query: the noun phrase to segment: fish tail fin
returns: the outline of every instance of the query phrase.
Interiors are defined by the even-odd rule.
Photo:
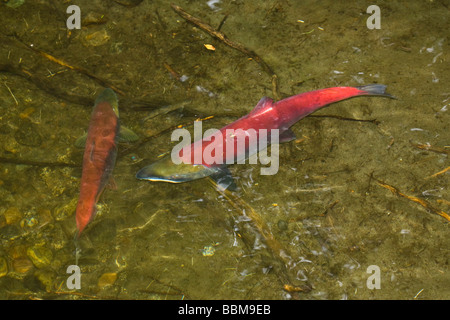
[[[370,84],[368,85],[356,87],[360,90],[364,91],[366,93],[364,94],[370,95],[383,96],[391,98],[395,98],[395,97],[388,93],[386,91],[387,86],[382,84]]]

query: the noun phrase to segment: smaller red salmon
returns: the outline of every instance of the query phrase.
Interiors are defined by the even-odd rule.
[[[120,125],[118,107],[118,100],[116,95],[113,90],[108,88],[101,93],[96,100],[89,126],[88,132],[77,140],[75,144],[78,148],[85,146],[83,161],[79,200],[76,209],[77,239],[82,232],[95,215],[96,211],[96,205],[105,187],[111,178],[116,159],[118,142],[126,141],[130,142],[138,140],[137,135],[130,130]]]

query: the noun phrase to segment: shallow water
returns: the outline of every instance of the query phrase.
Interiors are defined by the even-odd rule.
[[[0,19],[7,22],[1,32],[0,67],[0,298],[113,299],[450,299],[448,221],[408,198],[396,196],[378,183],[377,179],[444,212],[450,212],[448,157],[450,151],[448,2],[444,1],[377,1],[381,11],[381,29],[369,30],[366,25],[368,2],[303,1],[220,1],[211,9],[205,1],[179,1],[176,5],[226,34],[228,38],[259,54],[278,77],[280,98],[320,88],[382,83],[396,99],[361,97],[338,103],[307,117],[292,127],[298,140],[280,145],[280,170],[275,176],[260,176],[260,164],[230,166],[240,190],[233,194],[221,194],[205,179],[183,184],[136,181],[135,172],[171,150],[170,133],[180,124],[191,130],[194,119],[212,117],[203,123],[204,129],[221,127],[248,113],[263,96],[273,96],[272,79],[257,62],[189,23],[173,11],[167,1],[144,1],[135,6],[124,6],[112,1],[78,1],[82,15],[82,30],[66,30],[66,4],[28,1],[14,9],[0,3]],[[122,123],[142,137],[138,143],[121,145],[113,177],[118,189],[107,189],[100,199],[99,212],[80,239],[81,252],[78,263],[82,274],[80,290],[67,288],[67,266],[75,264],[75,206],[78,199],[82,152],[72,145],[86,131],[94,99],[106,84],[118,89]],[[379,267],[380,289],[369,288],[370,266]],[[160,107],[184,102],[184,108],[160,109]],[[215,51],[206,49],[205,44],[214,45]],[[288,286],[304,289],[297,293]]]

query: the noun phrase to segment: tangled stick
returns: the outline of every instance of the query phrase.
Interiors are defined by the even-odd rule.
[[[39,54],[43,57],[51,61],[69,69],[80,73],[92,79],[104,87],[108,87],[112,89],[121,95],[125,95],[125,93],[121,90],[107,81],[93,74],[87,70],[83,68],[76,66],[71,65],[62,60],[51,55],[31,45],[29,45],[24,42],[17,37],[15,37],[15,40],[26,48]]]
[[[448,214],[441,210],[434,207],[428,202],[426,200],[411,196],[409,196],[401,192],[396,188],[390,185],[389,185],[382,181],[374,178],[380,186],[389,190],[395,195],[403,197],[419,204],[429,211],[435,214],[439,215],[444,218],[450,222],[450,217]]]
[[[450,150],[440,147],[435,147],[428,144],[418,144],[410,142],[412,146],[417,148],[423,150],[429,151],[437,153],[450,155]]]
[[[199,19],[191,15],[175,4],[171,4],[172,9],[184,19],[190,22],[206,32],[212,36],[218,39],[227,45],[243,53],[258,63],[264,71],[271,77],[273,94],[275,99],[278,100],[280,99],[280,95],[278,85],[278,78],[277,76],[266,62],[253,51],[247,48],[241,44],[230,40],[224,33],[219,31],[215,29],[211,26],[203,22]]]
[[[134,109],[143,108],[156,110],[168,104],[166,101],[148,101],[132,98],[130,94],[121,89],[109,82],[109,80],[101,78],[88,70],[84,68],[74,65],[68,63],[61,58],[57,57],[26,43],[16,35],[7,36],[0,34],[0,43],[10,50],[19,50],[21,56],[27,55],[27,60],[39,56],[41,57],[38,65],[42,65],[47,61],[65,68],[65,70],[79,74],[92,80],[99,85],[103,87],[108,87],[112,89],[122,96],[121,101],[121,109],[129,108]],[[18,64],[8,59],[4,59],[4,61],[0,61],[0,73],[5,72],[19,76],[29,81],[41,90],[57,98],[68,102],[91,107],[96,99],[91,96],[84,96],[71,93],[66,87],[62,87],[57,81],[51,81],[49,76],[43,76],[28,68],[23,65],[20,59]],[[51,73],[52,78],[55,74]]]

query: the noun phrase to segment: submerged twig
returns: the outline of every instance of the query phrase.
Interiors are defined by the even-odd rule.
[[[278,84],[278,78],[277,76],[266,62],[253,51],[247,48],[241,44],[230,40],[224,33],[213,28],[213,27],[188,13],[180,7],[174,4],[171,4],[172,9],[183,18],[188,21],[192,23],[212,36],[218,39],[227,45],[245,54],[252,59],[258,63],[264,71],[271,77],[273,94],[275,99],[278,100],[280,99]]]
[[[61,59],[47,53],[37,48],[33,45],[29,45],[20,39],[17,35],[5,36],[0,34],[0,43],[11,48],[11,51],[18,51],[20,55],[25,57],[24,60],[39,61],[36,66],[42,66],[46,63],[55,63],[65,68],[52,74],[48,67],[44,68],[51,74],[42,75],[42,71],[38,72],[22,63],[22,57],[18,64],[9,59],[0,62],[0,72],[7,72],[21,77],[31,82],[40,89],[49,94],[57,98],[68,102],[91,107],[96,99],[91,96],[85,96],[76,94],[61,85],[61,82],[55,80],[54,76],[65,71],[71,71],[87,77],[93,80],[99,85],[104,87],[108,87],[116,91],[118,94],[123,96],[120,105],[121,110],[128,108],[136,110],[142,107],[156,109],[163,105],[168,105],[167,101],[158,101],[158,99],[151,101],[147,101],[133,98],[131,95],[110,83],[108,79],[101,78],[84,68],[72,65]],[[35,59],[30,59],[30,55],[40,55]]]
[[[450,155],[450,150],[440,147],[436,147],[429,144],[418,144],[410,142],[412,146],[419,149],[428,151],[436,153]],[[445,173],[450,170],[450,167],[448,167],[444,169],[426,178],[426,179],[433,178]]]
[[[446,148],[436,147],[432,146],[428,144],[418,144],[410,142],[412,146],[413,146],[419,149],[433,152],[438,153],[450,155],[450,150],[444,149]]]
[[[227,13],[221,21],[218,27],[217,26],[217,31],[221,31],[220,30],[224,24],[228,17],[228,15]]]
[[[192,101],[182,101],[184,102],[170,104],[151,111],[147,114],[147,116],[142,120],[145,121],[154,118],[157,116],[163,115],[178,109],[182,109]]]
[[[20,165],[27,165],[41,167],[71,167],[75,168],[77,167],[81,167],[81,164],[70,163],[62,162],[52,162],[38,161],[23,159],[0,157],[0,163],[6,163]]]
[[[401,192],[396,188],[382,181],[375,178],[374,178],[380,186],[385,188],[389,190],[394,194],[398,196],[400,196],[417,203],[429,211],[435,214],[439,215],[444,218],[450,222],[450,217],[448,214],[441,210],[434,207],[428,202],[426,200],[411,196],[405,194]]]
[[[45,58],[51,61],[67,68],[78,72],[98,82],[101,86],[108,87],[112,89],[122,95],[126,95],[123,91],[105,80],[91,73],[87,70],[83,68],[76,66],[71,65],[43,51],[32,46],[28,45],[16,37],[16,40],[30,50],[34,51],[34,52],[38,53]]]
[[[450,167],[448,167],[430,176],[429,178],[432,178],[433,176],[433,178],[437,176],[445,173],[450,170]]]
[[[9,87],[6,83],[5,81],[4,83],[5,87],[6,87],[13,98],[17,106],[19,105],[19,104],[15,96]]]

